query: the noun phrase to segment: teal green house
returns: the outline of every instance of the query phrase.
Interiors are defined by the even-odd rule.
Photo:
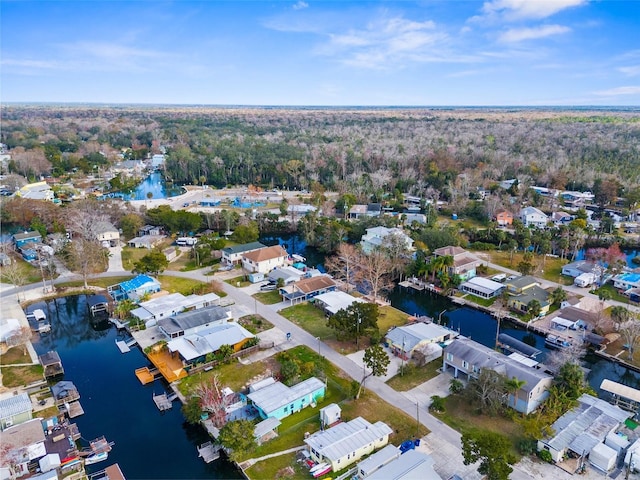
[[[263,419],[274,418],[281,419],[299,411],[310,405],[314,405],[325,396],[326,385],[316,377],[312,377],[291,387],[289,387],[279,382],[272,381],[268,382],[263,381],[250,387],[250,392],[247,397]],[[259,388],[254,390],[254,386]]]

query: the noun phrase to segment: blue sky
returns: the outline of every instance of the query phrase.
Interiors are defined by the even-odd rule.
[[[640,1],[583,0],[391,1],[190,1],[50,1],[23,1],[1,0],[0,94],[2,102],[78,102],[255,105],[592,105],[640,106]]]

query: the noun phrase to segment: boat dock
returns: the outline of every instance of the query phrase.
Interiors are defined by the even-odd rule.
[[[423,291],[423,290],[427,289],[427,284],[414,277],[413,277],[399,283],[399,286],[412,288],[419,291]]]
[[[66,413],[69,418],[74,418],[82,415],[85,413],[79,401],[73,401],[69,403],[66,403],[62,406],[58,408]]]
[[[172,408],[172,402],[177,398],[177,394],[172,394],[168,396],[166,393],[163,393],[158,395],[154,394],[153,396],[153,400],[157,407],[161,411],[168,410]]]
[[[88,480],[126,480],[126,479],[120,468],[118,463],[109,466],[104,469],[94,473],[88,475]]]
[[[126,341],[120,340],[116,340],[116,342],[115,342],[121,353],[126,353],[130,351],[130,347],[131,347],[137,344],[137,340],[132,338],[132,339]]]
[[[37,322],[44,321],[46,320],[46,316],[43,310],[41,309],[36,309],[30,314],[26,315],[27,319],[35,320]]]
[[[206,443],[197,447],[198,452],[198,456],[202,458],[207,464],[212,462],[220,457],[220,445],[215,445],[211,442],[206,442]]]
[[[151,370],[147,367],[143,367],[135,370],[135,375],[143,385],[153,382],[157,377],[161,375],[159,369],[155,368]]]
[[[124,322],[124,323],[119,320],[115,318],[108,318],[109,322],[115,325],[117,329],[126,329],[127,325],[128,327],[129,322]]]

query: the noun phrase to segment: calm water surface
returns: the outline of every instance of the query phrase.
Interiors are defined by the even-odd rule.
[[[162,393],[166,388],[159,380],[143,387],[134,374],[135,369],[149,364],[140,350],[134,347],[129,353],[121,354],[114,342],[120,337],[116,329],[104,324],[93,326],[88,312],[85,296],[72,296],[31,305],[26,312],[42,307],[51,323],[52,333],[34,337],[34,346],[38,354],[55,349],[61,357],[65,371],[64,380],[72,381],[78,389],[85,414],[73,420],[78,426],[83,438],[88,441],[103,435],[115,444],[106,461],[87,467],[88,472],[95,472],[117,462],[128,479],[238,479],[243,478],[231,463],[221,460],[206,465],[198,456],[196,446],[208,440],[206,432],[199,426],[192,426],[185,422],[180,409],[180,402],[174,401],[172,409],[163,413],[157,411],[151,395]]]
[[[122,194],[124,200],[147,200],[148,193],[152,194],[152,199],[161,199],[176,196],[183,193],[183,189],[180,187],[167,187],[161,172],[154,172],[138,185],[134,191],[126,194]]]

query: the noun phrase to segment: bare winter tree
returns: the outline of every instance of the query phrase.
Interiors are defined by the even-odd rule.
[[[382,291],[388,290],[392,288],[394,284],[390,277],[390,273],[393,266],[390,259],[382,249],[374,249],[371,253],[367,254],[361,253],[359,260],[359,269],[361,273],[361,277],[364,281],[365,287],[369,293],[373,295],[373,301],[376,302]]]
[[[632,313],[630,319],[618,325],[618,331],[623,339],[625,345],[628,351],[628,356],[630,360],[633,358],[636,347],[640,341],[640,323],[638,314]]]
[[[203,382],[197,385],[194,390],[194,395],[200,398],[202,410],[208,412],[213,423],[216,428],[221,428],[227,423],[226,412],[226,408],[230,405],[233,395],[224,395],[217,373],[208,381]]]
[[[545,364],[548,365],[551,371],[557,371],[564,365],[568,363],[579,365],[582,357],[586,354],[586,349],[583,344],[573,343],[568,347],[551,351],[546,357]]]
[[[70,270],[75,271],[81,274],[83,278],[85,288],[88,288],[88,276],[95,273],[99,273],[106,270],[108,259],[108,251],[95,241],[89,240],[82,237],[78,237],[72,241],[68,246],[66,252],[67,263]]]
[[[12,263],[8,265],[2,267],[0,271],[0,279],[4,280],[12,284],[16,287],[16,291],[19,295],[20,288],[26,283],[27,277],[27,273],[23,265],[13,260]]]
[[[23,345],[23,355],[27,355],[27,346],[32,336],[32,332],[29,326],[22,326],[8,338],[6,342],[8,347],[13,347]]]
[[[353,244],[341,243],[338,248],[336,254],[326,259],[325,264],[326,269],[336,278],[344,282],[348,293],[350,290],[357,279],[356,275],[361,272],[356,268],[361,254]]]

